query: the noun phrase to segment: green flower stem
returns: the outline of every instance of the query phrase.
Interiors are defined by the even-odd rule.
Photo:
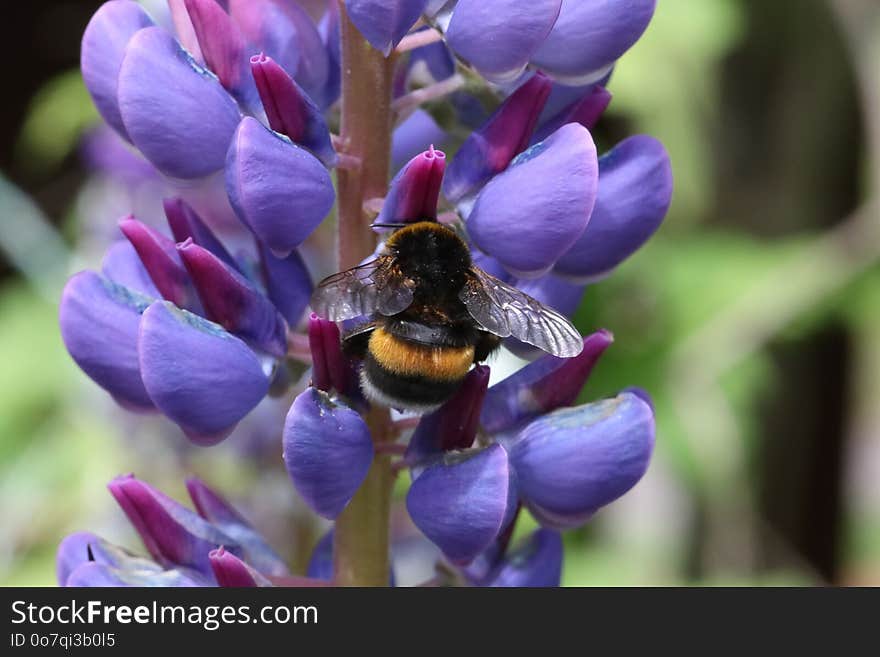
[[[377,239],[369,226],[369,218],[364,209],[366,200],[385,197],[389,177],[392,116],[391,106],[393,57],[387,58],[369,45],[348,18],[343,0],[339,0],[341,43],[342,101],[339,152],[361,166],[337,169],[338,261],[340,270],[355,266],[373,251]],[[389,579],[389,525],[391,490],[394,479],[389,455],[378,453],[362,486],[337,520],[334,532],[333,562],[335,583],[342,586],[387,586]],[[395,433],[387,409],[373,408],[366,417],[374,442],[380,444],[392,439]]]

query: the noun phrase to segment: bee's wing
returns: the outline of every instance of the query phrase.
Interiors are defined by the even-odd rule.
[[[473,267],[469,270],[466,282],[459,296],[473,319],[485,330],[501,337],[512,336],[558,357],[574,357],[583,350],[583,338],[567,318],[519,290],[488,274],[477,267]]]
[[[413,282],[402,275],[390,256],[380,256],[372,261],[327,277],[318,284],[312,295],[310,305],[316,314],[332,321],[341,321],[378,312],[383,315],[392,315],[403,311],[411,304],[413,297]]]

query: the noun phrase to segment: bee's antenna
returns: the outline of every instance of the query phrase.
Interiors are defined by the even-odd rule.
[[[375,222],[371,224],[371,228],[401,228],[406,226],[406,223],[399,223],[401,222],[394,223],[375,223]]]

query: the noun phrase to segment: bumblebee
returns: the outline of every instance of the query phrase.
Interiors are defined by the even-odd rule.
[[[328,277],[317,285],[310,303],[315,313],[335,322],[364,317],[365,321],[342,335],[345,352],[363,360],[360,376],[362,391],[371,401],[393,408],[427,412],[435,409],[453,394],[473,364],[483,361],[500,345],[501,339],[509,335],[559,357],[575,357],[582,349],[582,336],[564,316],[473,265],[467,243],[452,229],[434,220],[403,224],[384,224],[395,228],[375,259]]]

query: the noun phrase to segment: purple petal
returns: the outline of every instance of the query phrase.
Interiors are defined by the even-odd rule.
[[[222,546],[240,553],[239,549],[231,538],[195,513],[146,483],[130,475],[116,477],[107,485],[110,491],[142,539],[147,550],[160,565],[190,568],[204,575],[211,576],[212,572],[209,557],[210,551]]]
[[[478,585],[490,587],[559,587],[561,580],[563,553],[562,538],[558,532],[542,528],[535,531],[526,541],[505,557],[501,564],[483,581]]]
[[[566,84],[584,84],[595,81],[602,77],[618,58],[635,43],[645,30],[654,13],[656,0],[629,0],[625,2],[606,2],[595,0],[563,0],[560,14],[548,36],[531,58],[531,63]]]
[[[467,220],[468,232],[478,248],[499,260],[512,274],[525,278],[534,278],[548,271],[562,255],[566,253],[582,234],[590,218],[596,196],[598,172],[595,146],[588,130],[578,124],[569,124],[561,128],[544,141],[530,148],[515,159],[509,168],[492,179],[481,191]]]
[[[67,537],[60,544],[57,555],[57,573],[60,586],[90,587],[99,586],[204,586],[212,584],[210,578],[188,568],[166,570],[151,560],[136,556],[121,548],[108,542],[89,532],[81,532]]]
[[[203,445],[215,444],[227,436],[235,426],[267,394],[269,382],[254,352],[243,342],[215,324],[165,302],[155,302],[144,313],[138,341],[141,371],[145,387],[158,408],[181,428],[193,442]]]
[[[373,445],[368,427],[360,415],[340,402],[335,402],[324,392],[310,387],[297,397],[291,407],[284,426],[283,455],[288,472],[296,489],[314,511],[323,517],[333,520],[345,508],[365,478],[373,458]]]
[[[77,532],[64,538],[58,548],[56,555],[56,575],[59,586],[65,586],[71,573],[78,567],[85,563],[94,562],[115,564],[116,560],[107,551],[105,545],[109,545],[98,536],[90,532]]]
[[[168,0],[168,4],[177,39],[181,44],[192,56],[199,65],[204,66],[205,60],[200,48],[194,27],[191,20],[185,4],[185,0]]]
[[[407,508],[415,525],[454,562],[461,564],[467,563],[490,545],[499,532],[507,515],[510,484],[510,474],[507,453],[500,445],[495,444],[483,450],[449,454],[440,461],[430,466],[412,483],[407,498]]]
[[[323,93],[316,98],[316,102],[325,109],[332,105],[340,96],[341,86],[340,22],[339,7],[336,2],[329,2],[326,11],[320,21],[318,27],[320,36],[328,55],[328,72]]]
[[[325,533],[315,546],[312,552],[307,568],[307,577],[329,581],[332,581],[334,575],[333,568],[333,531],[332,529]]]
[[[190,478],[185,482],[188,492],[200,516],[210,522],[233,540],[240,547],[243,558],[261,573],[274,576],[286,576],[290,574],[285,563],[266,541],[225,499],[199,479]]]
[[[259,248],[262,273],[268,296],[291,327],[296,327],[302,318],[303,314],[309,303],[313,288],[312,278],[302,258],[297,251],[292,251],[287,257],[280,259],[276,257],[262,244],[258,244]]]
[[[584,96],[563,108],[553,116],[543,122],[532,137],[532,144],[541,141],[564,125],[570,123],[578,123],[592,131],[611,101],[612,96],[603,86],[596,84],[591,87]]]
[[[509,283],[515,279],[505,270],[502,264],[492,257],[475,248],[471,244],[471,253],[472,263],[484,271],[497,278],[505,282]]]
[[[297,3],[289,0],[229,0],[230,13],[247,38],[261,50],[278,62],[284,70],[289,72],[312,99],[323,108],[330,104],[325,97],[330,65],[329,56],[317,28],[308,15]]]
[[[213,586],[213,580],[188,570],[182,569],[174,569],[164,570],[158,567],[140,570],[128,570],[101,563],[91,562],[81,565],[71,574],[65,586],[72,587],[200,587]]]
[[[260,53],[250,59],[252,73],[271,128],[276,132],[287,135],[293,142],[308,149],[328,167],[335,166],[338,157],[332,145],[328,128],[322,113],[295,81],[272,59]]]
[[[271,586],[271,583],[256,570],[230,552],[221,547],[219,549],[213,550],[209,553],[210,563],[216,580],[220,587],[260,587]]]
[[[617,499],[635,485],[646,471],[654,444],[654,418],[652,408],[639,397],[631,393],[623,393],[617,397],[577,407],[560,409],[529,424],[510,447],[510,460],[517,474],[519,493],[525,504],[543,525],[555,528],[569,528],[583,524],[601,507]]]
[[[427,112],[421,109],[417,109],[399,125],[395,129],[392,136],[392,164],[395,169],[400,169],[411,159],[427,149],[431,145],[442,146],[448,137],[447,133],[441,128]]]
[[[456,65],[454,57],[443,40],[414,49],[410,54],[408,68],[410,72],[422,62],[435,83],[447,79],[455,73]],[[432,29],[427,27],[423,29]]]
[[[83,371],[122,405],[133,410],[151,410],[153,403],[142,382],[138,360],[137,339],[141,316],[152,300],[145,297],[94,272],[84,271],[73,276],[65,286],[60,302],[59,319],[62,338],[72,358]]]
[[[163,206],[168,223],[176,243],[180,243],[190,239],[196,244],[212,253],[228,265],[240,271],[240,266],[235,259],[227,250],[213,232],[191,207],[180,197],[163,199]]]
[[[235,134],[227,156],[226,185],[230,200],[238,216],[277,256],[284,257],[304,241],[329,212],[333,204],[335,194],[329,174],[324,166],[307,151],[261,125],[256,119],[247,116],[241,122]]]
[[[139,152],[118,133],[102,122],[84,136],[79,149],[80,155],[87,169],[108,177],[130,188],[135,188],[145,183],[151,183],[159,179],[159,173]]]
[[[108,249],[102,261],[101,273],[114,282],[153,299],[162,296],[154,284],[136,251],[130,242],[126,240],[120,240],[113,243]]]
[[[189,276],[178,255],[174,242],[160,233],[130,216],[119,222],[119,228],[137,252],[140,259],[162,297],[181,307],[198,312],[201,307]]]
[[[524,70],[531,56],[546,38],[559,15],[562,0],[533,0],[526,2],[519,0],[458,0],[445,34],[450,47],[476,68],[478,72],[489,80],[499,84],[512,81]]]
[[[245,102],[255,100],[255,86],[248,66],[249,49],[241,32],[231,18],[215,0],[183,0],[199,44],[200,50],[209,69],[216,74],[222,85],[237,98]]]
[[[260,350],[282,359],[287,354],[287,323],[268,298],[239,273],[207,250],[193,243],[190,238],[177,247],[186,268],[190,275],[201,300],[207,317]]]
[[[126,46],[135,33],[144,28],[151,26],[153,22],[139,4],[130,0],[113,0],[102,5],[92,17],[83,35],[81,50],[81,69],[84,82],[101,116],[125,138],[129,138],[120,113],[117,95],[117,86],[120,69]]]
[[[613,342],[613,335],[605,330],[600,330],[584,338],[584,348],[578,356],[571,358],[559,358],[548,354],[531,363],[489,389],[482,410],[480,421],[485,431],[495,433],[506,431],[528,420],[561,407],[574,403],[600,356]]]
[[[392,50],[409,31],[418,20],[427,4],[428,0],[345,0],[348,17],[371,45],[388,56]]]
[[[627,138],[599,159],[599,189],[595,207],[588,227],[567,253],[556,264],[556,273],[581,282],[595,280],[607,274],[639,248],[660,226],[670,205],[673,188],[672,170],[668,154],[662,144],[652,137],[642,135]]]
[[[410,464],[415,464],[430,456],[436,455],[444,451],[465,449],[472,446],[479,426],[480,412],[488,386],[490,367],[483,365],[478,365],[470,371],[454,395],[438,409],[422,417],[410,440],[406,454],[406,459]]]
[[[623,392],[627,392],[631,393],[635,395],[641,399],[650,406],[653,411],[655,407],[654,402],[650,394],[644,389],[639,387],[631,386],[624,389]]]
[[[429,149],[411,159],[398,173],[391,182],[385,201],[375,223],[379,224],[386,223],[413,222],[437,218],[437,205],[446,162],[445,152],[435,150],[431,145]]]
[[[494,176],[507,168],[516,154],[522,151],[529,142],[529,138],[550,92],[551,84],[547,77],[539,73],[533,76],[508,97],[481,128],[470,135],[461,146],[451,164],[443,186],[444,195],[452,202],[456,203],[474,194]]]
[[[120,111],[126,128],[133,142],[152,164],[167,175],[179,178],[194,178],[204,176],[223,167],[227,149],[240,117],[237,105],[213,75],[201,68],[163,28],[151,27],[139,31],[128,44],[119,74],[118,94]]]

